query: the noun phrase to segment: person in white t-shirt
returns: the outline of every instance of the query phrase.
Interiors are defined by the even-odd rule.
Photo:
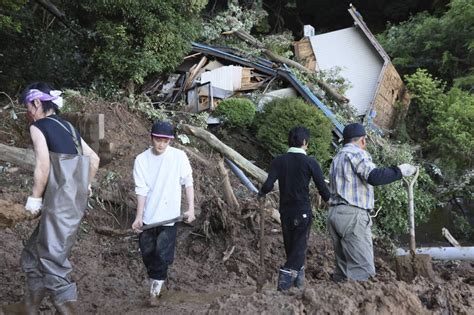
[[[176,241],[177,228],[173,223],[142,230],[144,226],[176,218],[181,215],[181,194],[182,186],[185,186],[187,201],[187,211],[183,213],[184,220],[189,223],[195,220],[194,205],[194,193],[192,171],[189,161],[185,152],[169,145],[174,136],[173,126],[169,122],[157,121],[152,126],[151,135],[152,147],[137,156],[134,165],[133,173],[137,198],[137,211],[135,220],[132,225],[133,230],[140,232],[139,244],[143,259],[150,281],[150,294],[152,301],[160,296],[161,289],[167,277],[168,267],[173,263]]]

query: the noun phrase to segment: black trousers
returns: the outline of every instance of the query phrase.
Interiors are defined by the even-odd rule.
[[[177,226],[159,226],[161,227],[152,228],[142,232],[139,237],[139,245],[143,260],[146,267],[149,278],[157,280],[165,280],[167,276],[168,267],[173,263],[174,259],[176,240],[177,230]]]
[[[288,211],[281,213],[281,223],[284,243],[287,260],[283,267],[289,269],[299,271],[304,264],[312,220],[312,214],[310,210],[302,212]]]

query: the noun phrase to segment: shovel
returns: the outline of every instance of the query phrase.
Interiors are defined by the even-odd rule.
[[[265,276],[264,253],[264,238],[265,230],[264,232],[265,224],[265,214],[266,198],[264,197],[259,199],[260,221],[260,270],[259,275],[257,279],[257,292],[262,292],[263,287],[265,280]]]
[[[137,233],[137,232],[132,229],[121,230],[117,230],[109,227],[95,227],[95,232],[102,235],[116,237],[130,236],[137,235],[137,234],[149,229],[156,227],[161,226],[172,223],[180,222],[184,220],[183,216],[179,216],[174,218],[143,226],[141,231]]]
[[[403,178],[403,180],[407,188],[408,200],[408,215],[410,238],[409,242],[410,250],[410,254],[396,257],[396,271],[399,280],[403,280],[410,283],[416,276],[426,277],[434,280],[434,274],[431,262],[431,256],[427,254],[416,254],[415,230],[414,209],[414,185],[419,175],[419,168],[417,167],[415,174],[411,179]]]

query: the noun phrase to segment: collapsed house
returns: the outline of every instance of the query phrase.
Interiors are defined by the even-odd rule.
[[[161,86],[162,99],[172,103],[181,98],[186,99],[185,111],[192,112],[213,111],[221,100],[236,95],[241,95],[259,90],[262,95],[259,106],[275,97],[299,96],[305,99],[308,103],[313,104],[322,111],[334,125],[333,132],[338,139],[342,136],[343,125],[337,120],[335,115],[310,89],[300,82],[286,66],[278,67],[270,61],[259,57],[242,57],[233,50],[226,47],[215,47],[198,43],[192,43],[192,53],[184,59],[183,63],[176,69],[179,74],[174,74],[169,77],[167,82]],[[276,79],[285,83],[288,87],[279,90],[269,91],[270,84]],[[159,89],[156,83],[154,87],[147,87],[148,91],[152,93]],[[212,123],[217,121],[213,118],[207,122]]]
[[[354,21],[354,26],[331,32],[315,35],[312,26],[305,26],[305,38],[295,43],[295,54],[302,64],[315,71],[330,70],[337,67],[341,70],[340,74],[353,85],[347,91],[345,96],[350,100],[350,104],[359,116],[363,116],[368,124],[373,124],[384,131],[389,131],[396,127],[397,120],[402,118],[410,103],[410,99],[402,80],[392,63],[389,56],[378,42],[365,23],[360,13],[351,5],[348,11]]]
[[[227,47],[216,47],[199,43],[192,43],[192,51],[166,82],[157,82],[147,90],[152,94],[158,91],[165,103],[175,103],[180,99],[185,101],[185,111],[197,113],[204,111],[212,112],[218,105],[221,100],[238,95],[258,94],[258,105],[259,109],[267,102],[276,97],[300,96],[309,103],[315,105],[334,125],[333,133],[337,138],[341,139],[343,127],[331,109],[309,88],[297,79],[283,61],[280,66],[266,59],[246,54]],[[352,106],[358,116],[374,129],[384,132],[394,128],[397,120],[405,113],[409,103],[409,98],[404,85],[388,56],[367,27],[354,7],[348,10],[354,20],[354,27],[315,36],[312,27],[306,25],[305,30],[310,29],[302,40],[295,43],[296,56],[302,63],[297,65],[311,73],[339,66],[342,70],[341,75],[353,85],[344,96],[340,96],[346,106]],[[277,79],[280,89],[274,90],[271,85]],[[211,116],[207,123],[219,123],[218,119]],[[325,92],[332,88],[327,83]]]

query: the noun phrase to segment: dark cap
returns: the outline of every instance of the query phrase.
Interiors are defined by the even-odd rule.
[[[353,123],[346,126],[345,127],[343,131],[343,136],[344,140],[348,140],[354,138],[364,136],[367,134],[363,125],[359,123]]]
[[[153,124],[151,131],[151,135],[154,137],[166,138],[173,139],[174,137],[174,129],[172,125],[168,122],[164,121],[158,121]]]

